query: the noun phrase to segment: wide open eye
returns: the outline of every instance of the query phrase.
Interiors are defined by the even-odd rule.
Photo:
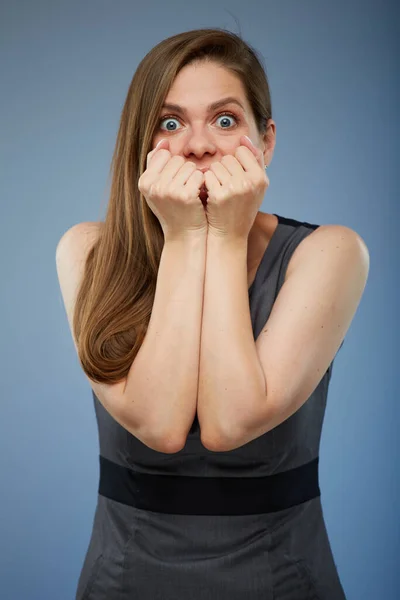
[[[159,127],[164,131],[170,131],[174,132],[178,129],[173,129],[167,127],[165,130],[161,125],[165,122],[170,122],[175,121],[179,122],[179,120],[176,116],[170,115],[165,115],[159,119]],[[234,114],[229,112],[225,112],[220,114],[216,117],[216,120],[223,118],[228,120],[233,118],[236,122],[235,128],[240,122],[240,118]],[[221,127],[223,129],[231,129],[233,127]]]
[[[223,113],[216,118],[225,120],[234,119],[236,122],[237,125],[239,123],[239,119],[234,114],[230,113]],[[228,128],[230,127],[221,127],[224,129]]]
[[[167,116],[162,117],[159,122],[160,128],[161,129],[162,129],[161,124],[165,121],[169,121],[167,122],[175,121],[173,120],[179,121],[176,117],[170,116],[167,115]],[[172,130],[167,128],[168,131],[175,131],[173,128]]]

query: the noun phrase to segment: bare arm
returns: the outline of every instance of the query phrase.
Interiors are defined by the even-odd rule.
[[[231,241],[208,236],[207,259],[201,341],[201,354],[199,372],[200,377],[197,409],[203,446],[214,451],[226,451],[226,440],[237,439],[242,429],[242,425],[256,410],[265,387],[265,378],[257,353],[253,335],[250,312],[247,278],[247,241],[241,242]]]
[[[159,267],[154,303],[147,333],[140,349],[125,379],[117,383],[111,384],[95,382],[85,374],[97,398],[116,421],[151,449],[167,453],[177,452],[183,446],[196,412],[199,361],[200,329],[205,271],[206,238],[191,232],[179,241],[168,241],[164,246]],[[84,272],[87,255],[99,236],[99,223],[84,222],[71,227],[61,238],[57,246],[56,259],[57,273],[74,345],[78,354],[78,345],[73,332],[73,316],[76,298]]]
[[[126,419],[138,423],[147,423],[147,439],[163,440],[165,446],[171,452],[178,451],[183,447],[196,413],[198,382],[201,324],[203,304],[207,235],[195,233],[178,240],[166,241],[162,253],[159,267],[155,297],[151,317],[145,338],[128,374],[124,391]]]
[[[213,451],[230,451],[251,441],[280,424],[301,407],[318,385],[338,351],[357,309],[368,277],[369,263],[368,249],[360,236],[348,227],[337,225],[321,226],[298,245],[289,263],[284,283],[277,297],[270,315],[255,343],[251,326],[246,275],[246,254],[244,244],[213,239],[208,240],[199,378],[198,412],[203,444]]]

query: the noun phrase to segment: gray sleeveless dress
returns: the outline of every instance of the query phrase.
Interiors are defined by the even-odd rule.
[[[320,439],[333,360],[316,390],[296,413],[272,430],[237,449],[226,452],[208,451],[201,443],[197,414],[183,449],[175,454],[164,454],[150,449],[118,424],[103,407],[92,391],[99,435],[99,453],[100,475],[97,501],[91,537],[77,587],[75,600],[346,600],[334,561],[324,521],[318,482],[318,463]],[[268,317],[283,282],[288,262],[298,244],[319,226],[276,215],[279,223],[266,250],[249,291],[250,310],[255,341]]]

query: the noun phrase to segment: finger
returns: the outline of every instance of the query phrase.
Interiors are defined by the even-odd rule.
[[[221,186],[220,182],[216,176],[212,171],[209,170],[204,173],[204,182],[208,192],[209,198],[210,198],[210,192],[212,193],[211,194],[215,194]]]
[[[146,169],[148,168],[151,160],[154,155],[159,148],[162,144],[164,140],[161,140],[152,151],[151,151],[147,154],[146,165]]]
[[[212,163],[209,170],[213,173],[218,180],[219,180],[220,184],[227,184],[231,178],[233,173],[231,171],[232,167],[229,167],[230,163],[227,159],[228,155],[222,159],[224,161]],[[234,159],[239,169],[242,170],[240,166],[235,159]]]
[[[258,158],[261,151],[252,141],[248,136],[241,136],[240,140],[241,144],[250,149],[254,155]]]
[[[155,153],[160,149],[168,149],[169,145],[169,140],[165,138],[161,140],[160,140],[154,149],[148,153],[146,161],[146,169],[148,168],[151,160]]]
[[[243,177],[243,172],[244,170],[239,160],[234,156],[228,154],[223,156],[221,160],[221,164],[223,165],[225,169],[230,175],[230,177],[234,176],[239,177]]]
[[[235,157],[241,165],[244,170],[250,174],[256,175],[260,168],[264,171],[263,158],[259,157],[257,158],[254,152],[250,150],[247,146],[242,145],[237,148],[235,152]]]
[[[265,169],[264,158],[264,156],[262,150],[256,146],[255,145],[248,136],[241,136],[240,141],[242,146],[243,146],[249,149],[255,157],[256,158],[258,163],[263,170]]]

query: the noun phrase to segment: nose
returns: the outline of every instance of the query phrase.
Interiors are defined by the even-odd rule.
[[[200,166],[196,167],[203,172],[207,171],[211,162],[217,151],[216,141],[214,140],[212,132],[204,130],[204,126],[200,124],[201,125],[194,124],[186,134],[180,138],[182,145],[181,149],[186,159],[191,160]]]

